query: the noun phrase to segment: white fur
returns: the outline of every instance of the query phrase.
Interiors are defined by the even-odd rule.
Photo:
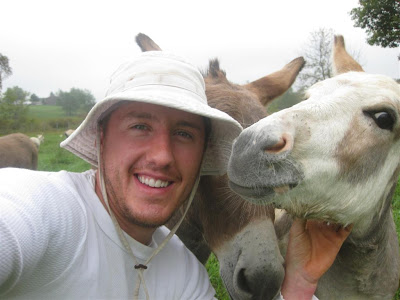
[[[340,75],[317,84],[308,91],[308,99],[290,108],[274,114],[256,123],[245,130],[258,132],[258,136],[267,132],[272,136],[281,136],[285,134],[290,137],[293,147],[291,155],[301,164],[305,177],[303,182],[296,188],[284,195],[277,195],[275,200],[293,213],[300,216],[312,216],[318,218],[341,223],[346,225],[352,223],[356,224],[355,230],[362,232],[368,227],[374,214],[381,209],[380,201],[384,195],[388,193],[388,183],[400,162],[400,142],[398,136],[400,131],[398,119],[392,131],[381,129],[375,124],[373,120],[364,115],[363,111],[372,108],[393,108],[400,116],[400,86],[390,78],[379,75],[370,75],[365,73],[353,72]],[[381,169],[371,177],[365,179],[356,184],[339,178],[339,162],[336,156],[340,144],[349,130],[359,130],[360,139],[365,138],[379,139],[382,144],[388,146],[390,150]],[[355,118],[359,119],[359,128],[349,128]],[[356,140],[354,145],[346,145],[350,147],[358,147]],[[361,178],[366,174],[360,174]]]
[[[68,129],[68,130],[64,132],[64,135],[65,137],[69,137],[74,131],[74,129]]]
[[[39,148],[41,143],[44,141],[44,136],[40,134],[41,135],[39,135],[36,137],[30,137],[31,141],[34,143],[37,148]]]
[[[390,204],[394,186],[400,173],[400,85],[386,76],[365,74],[358,64],[345,52],[343,36],[335,36],[334,61],[341,75],[316,84],[308,90],[306,100],[290,108],[271,115],[243,131],[234,144],[228,170],[232,188],[251,202],[272,203],[286,209],[295,216],[343,224],[354,224],[353,229],[330,269],[320,279],[315,294],[321,299],[392,299],[398,289],[400,276],[400,261],[398,240]],[[380,128],[371,115],[384,111],[394,113],[394,128]],[[276,224],[282,238],[284,254],[290,220],[282,218],[283,222]],[[276,166],[276,174],[270,173],[270,165]],[[285,165],[288,160],[292,166]],[[350,70],[360,71],[344,73]]]

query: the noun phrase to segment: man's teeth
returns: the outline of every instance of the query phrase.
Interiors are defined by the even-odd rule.
[[[139,181],[142,183],[151,187],[155,187],[157,188],[162,187],[166,187],[170,184],[169,183],[168,181],[163,181],[158,179],[156,180],[153,178],[146,177],[142,176],[138,176]]]

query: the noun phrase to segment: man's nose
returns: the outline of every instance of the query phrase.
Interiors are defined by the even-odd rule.
[[[175,157],[174,156],[173,147],[170,134],[166,133],[162,133],[154,137],[153,140],[148,158],[153,163],[158,166],[163,167],[170,165],[174,161]]]

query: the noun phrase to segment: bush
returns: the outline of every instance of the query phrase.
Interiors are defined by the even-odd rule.
[[[80,124],[82,120],[77,118],[56,118],[58,119],[53,119],[47,120],[47,126],[52,129],[57,130],[64,129],[75,128]]]

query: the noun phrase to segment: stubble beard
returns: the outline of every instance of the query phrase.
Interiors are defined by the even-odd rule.
[[[103,173],[106,189],[107,196],[109,201],[110,210],[112,206],[116,206],[116,208],[122,215],[130,224],[150,229],[155,229],[161,226],[166,224],[179,210],[177,207],[169,217],[166,220],[157,222],[151,222],[139,219],[140,217],[135,216],[135,212],[126,205],[126,201],[122,198],[116,193],[114,188],[105,171],[105,168],[103,167]],[[119,186],[122,186],[120,177],[117,171],[115,178]]]

